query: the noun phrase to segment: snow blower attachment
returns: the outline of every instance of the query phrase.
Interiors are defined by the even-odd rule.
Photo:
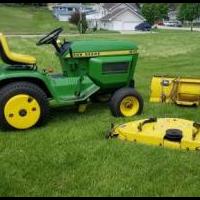
[[[134,121],[123,124],[117,126],[111,125],[111,130],[106,133],[106,138],[111,138],[115,137],[124,140],[146,144],[156,145],[157,146],[173,148],[177,149],[194,150],[200,150],[200,123],[195,122],[183,119],[175,118],[153,118],[155,117],[147,119]]]
[[[156,102],[171,103],[175,103],[179,105],[194,106],[194,105],[198,106],[200,102],[200,79],[196,78],[187,78],[175,77],[175,78],[167,76],[153,76],[151,83],[151,89],[150,102]]]

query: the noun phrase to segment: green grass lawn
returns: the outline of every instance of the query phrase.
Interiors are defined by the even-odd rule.
[[[47,124],[40,128],[23,131],[17,131],[8,133],[0,132],[0,196],[199,196],[200,174],[200,152],[190,152],[168,149],[116,140],[106,140],[104,136],[105,130],[110,127],[111,122],[118,124],[134,120],[146,118],[151,116],[162,117],[178,117],[190,120],[199,121],[200,112],[199,108],[178,107],[174,105],[149,103],[150,85],[151,78],[155,74],[163,74],[189,76],[198,76],[200,68],[200,44],[200,34],[196,32],[182,31],[158,31],[158,33],[135,35],[88,35],[67,37],[66,40],[99,39],[118,39],[129,40],[138,44],[140,54],[135,74],[136,87],[144,99],[144,110],[142,115],[130,118],[114,118],[106,104],[91,104],[85,113],[79,114],[75,108],[53,109]],[[56,71],[60,70],[59,63],[54,54],[52,47],[45,46],[39,47],[35,46],[36,39],[9,38],[9,43],[13,51],[32,54],[38,58],[38,64],[41,68],[49,66],[55,67]]]
[[[0,32],[2,32],[6,34],[34,34],[47,33],[54,29],[60,27],[61,25],[64,29],[64,33],[78,33],[77,28],[73,25],[67,22],[61,22],[56,19],[53,15],[51,11],[50,11],[45,7],[37,8],[39,7],[22,6],[18,7],[12,6],[0,6]]]
[[[53,15],[51,10],[50,12],[46,7],[18,6],[20,7],[12,6],[2,6],[1,4],[0,9],[0,32],[2,32],[6,34],[40,34],[47,33],[54,29],[59,27],[63,27],[64,31],[62,32],[65,34],[77,34],[78,30],[76,26],[67,22],[58,21]],[[92,33],[96,34],[103,33],[101,34],[108,33],[119,33],[116,31],[98,30],[95,32],[91,31],[93,30],[88,29],[86,33]]]

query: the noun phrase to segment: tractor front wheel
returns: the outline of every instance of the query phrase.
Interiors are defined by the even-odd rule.
[[[141,114],[141,113],[143,109],[143,100],[141,96],[135,89],[127,87],[128,88],[122,88],[116,91],[115,92],[112,97],[110,101],[110,108],[113,115],[117,117],[123,116],[124,117],[129,117],[133,116],[137,114]]]
[[[4,129],[8,129],[12,128],[17,129],[27,129],[32,127],[36,125],[40,125],[44,122],[47,117],[49,109],[48,106],[48,101],[47,97],[45,93],[41,88],[36,85],[29,82],[13,82],[3,87],[0,91],[0,127]]]

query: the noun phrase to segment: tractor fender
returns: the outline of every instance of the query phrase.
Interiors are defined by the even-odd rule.
[[[4,74],[0,73],[0,88],[12,82],[19,81],[25,81],[33,83],[40,87],[46,93],[48,98],[52,98],[56,100],[56,97],[55,92],[50,79],[46,74],[43,74],[39,72],[35,71],[25,71],[19,72],[18,70],[16,74],[16,71],[8,71],[8,74],[6,71]]]

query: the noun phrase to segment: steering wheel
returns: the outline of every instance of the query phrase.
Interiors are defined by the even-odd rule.
[[[39,40],[39,41],[35,44],[39,46],[40,45],[46,44],[50,44],[56,41],[59,35],[63,30],[63,28],[61,27],[59,28],[58,28],[54,30],[48,34],[44,37]]]

